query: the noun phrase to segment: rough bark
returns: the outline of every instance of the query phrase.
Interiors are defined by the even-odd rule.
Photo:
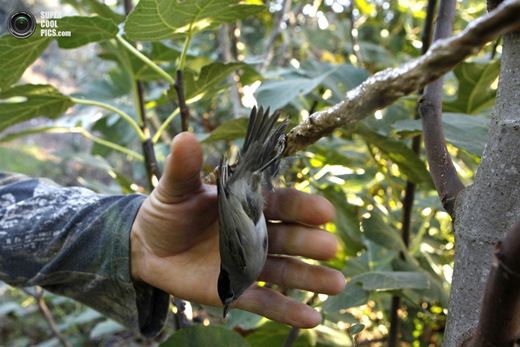
[[[512,230],[497,245],[494,254],[492,269],[486,285],[485,294],[482,303],[479,322],[472,340],[463,347],[510,347],[520,340],[520,257],[517,256],[520,249],[520,222],[518,222]]]
[[[457,347],[470,337],[478,321],[483,292],[491,267],[495,245],[513,226],[520,217],[520,157],[519,153],[520,143],[520,32],[505,36],[499,86],[494,114],[491,121],[488,141],[473,183],[460,194],[456,203],[455,220],[456,252],[454,273],[449,308],[449,315],[445,338],[444,347]]]

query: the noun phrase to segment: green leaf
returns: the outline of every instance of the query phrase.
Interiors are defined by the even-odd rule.
[[[487,140],[487,136],[489,128],[489,117],[477,115],[469,115],[454,113],[444,113],[442,120],[446,141],[457,147],[465,150],[480,157],[484,149]],[[422,132],[422,125],[420,120],[405,120],[396,122],[392,126],[396,132],[405,134]]]
[[[200,325],[182,329],[172,335],[164,342],[159,345],[159,347],[198,347],[203,346],[226,347],[249,347],[250,345],[237,333],[220,326],[200,326]]]
[[[0,131],[15,124],[40,116],[54,119],[62,115],[73,103],[67,96],[63,95],[51,85],[20,85],[0,93]]]
[[[238,327],[244,330],[251,330],[256,328],[263,318],[262,316],[246,311],[238,309],[232,309],[228,314],[228,318],[225,325],[231,329]]]
[[[366,247],[362,244],[362,237],[360,229],[358,216],[354,206],[349,205],[346,199],[345,193],[331,188],[321,191],[324,195],[335,207],[337,212],[335,221],[337,229],[337,233],[343,242],[344,247],[347,255],[355,255]]]
[[[26,69],[28,67],[38,58],[47,47],[52,40],[52,38],[39,36],[41,26],[37,25],[36,31],[31,37],[24,39],[18,39],[9,34],[4,35],[0,37],[0,91],[6,89],[19,80]],[[23,51],[23,55],[19,53]]]
[[[355,283],[361,283],[364,290],[372,291],[373,290],[381,291],[407,289],[428,289],[430,285],[428,278],[424,272],[412,272],[390,271],[376,271],[358,275],[353,277],[351,281]]]
[[[348,328],[348,331],[351,335],[355,335],[359,333],[364,330],[365,326],[364,324],[355,324]]]
[[[19,304],[14,302],[6,302],[0,305],[0,317],[2,317],[13,312],[17,312],[21,308]]]
[[[360,306],[366,304],[368,300],[369,293],[366,291],[358,284],[356,282],[350,281],[345,287],[343,291],[337,295],[331,296],[325,301],[323,305],[323,309],[327,312],[334,312],[349,308],[354,307]]]
[[[251,334],[246,337],[247,342],[249,343],[251,347],[279,346],[283,346],[292,327],[275,322],[268,322]],[[311,330],[301,330],[300,333],[292,346],[295,347],[309,347],[315,345],[315,337]]]
[[[281,80],[270,80],[263,82],[256,92],[255,94],[258,104],[274,109],[278,109],[288,104],[299,96],[307,95],[320,85],[329,75],[336,71],[339,66],[333,66],[320,75],[315,77],[308,77],[303,75],[292,73],[285,75]]]
[[[190,72],[185,73],[184,78],[185,97],[188,103],[194,102],[204,97],[207,98],[217,93],[221,88],[220,84],[234,71],[241,67],[244,64],[238,63],[229,63],[225,64],[221,63],[211,63],[211,64],[204,66],[201,70],[197,79],[195,79],[195,75]]]
[[[443,104],[443,111],[470,114],[475,114],[487,109],[491,108],[494,104],[496,94],[496,90],[490,87],[498,77],[500,68],[500,61],[496,60],[489,63],[465,62],[460,64],[454,69],[454,73],[459,83],[457,96],[454,101],[445,101]]]
[[[96,339],[108,334],[113,334],[117,332],[125,330],[125,327],[123,326],[119,323],[113,320],[109,319],[99,323],[91,330],[89,335],[90,339]]]
[[[180,54],[180,52],[161,43],[157,42],[153,42],[151,53],[146,55],[154,62],[158,64],[163,63],[170,63],[175,62]],[[146,81],[150,81],[161,80],[165,78],[160,75],[148,65],[134,55],[133,54],[129,56],[135,78],[139,80]],[[170,72],[169,69],[164,69],[171,74],[175,73],[173,65]]]
[[[363,219],[362,224],[365,237],[370,240],[384,247],[398,251],[405,252],[406,248],[404,244],[398,231],[391,226],[388,221],[384,221],[380,213],[374,211],[371,212],[370,218],[366,219]]]
[[[58,20],[59,30],[62,31],[71,31],[71,37],[57,37],[58,44],[60,48],[76,48],[91,43],[114,38],[118,32],[118,26],[110,19],[97,16],[90,17],[74,16],[69,17],[64,17]]]
[[[66,330],[74,326],[91,323],[103,317],[103,315],[97,311],[92,309],[88,308],[84,311],[83,311],[76,315],[69,315],[65,321],[59,325],[59,330],[62,331]]]
[[[77,9],[82,9],[86,8],[91,14],[97,14],[105,18],[111,19],[117,23],[122,22],[125,18],[125,16],[119,14],[112,10],[109,6],[105,4],[101,1],[93,0],[61,0],[65,3],[69,4]]]
[[[396,258],[393,263],[394,270],[401,271],[408,271],[424,272],[428,278],[430,285],[428,289],[416,290],[421,296],[435,302],[438,302],[445,307],[447,307],[449,299],[449,293],[446,289],[443,284],[443,280],[431,268],[431,266],[421,267],[420,262],[427,261],[424,257],[420,255],[419,258],[419,262],[412,262],[403,260],[399,258]]]
[[[131,40],[154,41],[175,37],[189,33],[194,34],[198,32],[215,28],[222,24],[236,21],[262,11],[266,8],[259,2],[251,5],[252,1],[228,0],[198,0],[182,1],[160,0],[141,0],[130,14],[125,23],[125,32]]]
[[[359,125],[356,131],[360,135],[369,143],[375,146],[389,159],[394,163],[398,165],[402,173],[412,182],[418,184],[423,184],[429,188],[433,188],[433,182],[429,173],[426,168],[425,163],[406,145],[403,142],[386,137],[371,130],[367,126]]]
[[[237,139],[244,138],[247,130],[248,118],[236,118],[228,121],[222,124],[211,132],[208,137],[202,140],[203,143],[212,143],[217,141],[226,140],[233,140]]]

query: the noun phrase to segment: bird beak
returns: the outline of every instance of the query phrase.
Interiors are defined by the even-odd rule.
[[[225,306],[224,304],[223,314],[223,318],[226,318],[226,316],[229,310],[229,306],[227,303]]]

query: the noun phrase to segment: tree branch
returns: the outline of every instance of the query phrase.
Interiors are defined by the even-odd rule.
[[[425,148],[431,174],[437,191],[443,206],[449,214],[453,216],[455,201],[458,194],[464,187],[457,173],[447,149],[445,139],[442,123],[443,78],[442,77],[427,86],[419,106],[419,111],[421,115]],[[455,13],[456,0],[441,0],[440,5],[435,34],[435,40],[439,40],[451,35]]]
[[[184,92],[183,76],[183,72],[181,70],[177,70],[176,74],[176,78],[175,82],[174,87],[176,91],[178,98],[181,120],[182,131],[188,131],[189,127],[189,122],[190,112],[189,108],[186,103]]]
[[[356,122],[391,104],[401,97],[421,88],[445,74],[468,56],[476,52],[486,43],[495,39],[502,34],[520,28],[520,21],[518,17],[520,10],[520,0],[507,0],[494,11],[470,23],[465,30],[453,37],[435,42],[425,55],[399,67],[386,69],[372,76],[359,86],[347,93],[344,101],[326,110],[314,113],[288,133],[288,140],[284,155],[291,155],[311,144],[323,137],[331,134],[336,128],[348,125]]]
[[[520,339],[520,257],[517,256],[520,252],[520,222],[518,222],[511,231],[507,233],[503,240],[498,242],[495,249],[493,262],[490,274],[488,278],[481,309],[479,323],[472,339],[463,345],[466,347],[486,347],[490,346],[499,347],[509,347],[514,345]]]
[[[152,191],[161,176],[161,173],[154,149],[151,135],[147,123],[144,95],[143,86],[141,81],[137,80],[134,81],[137,106],[140,117],[140,126],[146,138],[141,141],[144,158],[144,162],[150,188]]]
[[[143,86],[142,82],[136,79],[131,71],[131,75],[134,77],[133,84],[133,89],[136,111],[138,116],[140,128],[145,137],[141,139],[142,149],[144,157],[144,162],[150,190],[153,190],[161,175],[160,169],[156,157],[149,128],[148,129]],[[124,0],[124,4],[125,14],[128,15],[131,11],[133,7],[132,0]]]

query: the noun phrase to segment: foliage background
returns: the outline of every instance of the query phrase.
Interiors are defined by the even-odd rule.
[[[398,317],[404,346],[441,346],[453,261],[454,240],[449,216],[443,211],[431,181],[423,155],[417,156],[409,149],[411,137],[421,133],[420,122],[414,119],[417,97],[408,97],[349,128],[339,130],[286,161],[280,184],[327,196],[337,208],[337,222],[324,226],[341,240],[341,252],[326,265],[342,270],[349,282],[344,292],[335,298],[292,290],[289,294],[320,309],[325,319],[316,329],[301,331],[292,346],[320,346],[383,345],[389,331],[392,296],[401,296],[402,304]],[[280,108],[293,125],[313,112],[338,103],[346,91],[361,83],[366,77],[386,67],[398,65],[420,55],[426,1],[406,0],[356,0],[292,1],[282,19],[279,34],[273,36],[285,1],[242,1],[247,6],[232,13],[228,6],[236,1],[217,0],[227,17],[218,21],[211,12],[197,24],[211,24],[193,35],[184,59],[185,91],[191,112],[190,128],[204,144],[206,171],[211,173],[223,151],[241,144],[250,108],[255,104]],[[117,24],[124,20],[122,2],[115,0],[51,0],[26,4],[35,12],[53,8],[68,16],[88,16],[89,35],[80,31],[80,18],[66,23],[75,35],[73,40],[44,40],[35,36],[23,43],[5,35],[0,38],[0,48],[32,43],[41,48],[32,50],[36,62],[12,59],[14,52],[0,49],[0,169],[51,178],[63,185],[82,185],[101,193],[146,193],[149,189],[145,167],[140,159],[141,143],[133,128],[116,113],[88,105],[78,105],[69,96],[111,104],[140,122],[132,87],[134,79],[144,80],[147,122],[153,135],[178,107],[177,96],[166,80],[116,42]],[[465,183],[471,183],[483,149],[498,79],[500,44],[490,45],[472,60],[461,64],[446,78],[443,120],[450,152]],[[193,326],[175,333],[165,346],[203,345],[242,346],[283,346],[292,328],[234,309],[226,320],[221,320],[221,311],[188,303],[185,314]],[[60,331],[73,346],[156,346],[175,331],[171,321],[161,337],[147,342],[102,315],[73,301],[46,293],[45,298]],[[0,344],[8,346],[60,346],[39,312],[33,297],[18,289],[0,284]],[[136,12],[125,27],[129,40],[138,40],[137,48],[174,78],[186,39],[184,33],[162,35],[160,22],[156,33],[146,34],[138,26],[143,23]],[[403,194],[407,180],[417,185],[411,221],[412,236],[408,248],[401,239]],[[460,0],[455,31],[486,11],[484,1]],[[164,160],[171,138],[182,130],[180,117],[175,115],[154,146],[160,166]],[[42,96],[54,106],[43,109],[38,102]],[[13,63],[24,75],[13,74]],[[29,84],[52,85],[56,90]],[[172,2],[171,13],[177,13],[176,4]],[[92,142],[92,135],[106,142]],[[13,121],[12,112],[22,116]],[[0,3],[4,9],[13,3]]]

